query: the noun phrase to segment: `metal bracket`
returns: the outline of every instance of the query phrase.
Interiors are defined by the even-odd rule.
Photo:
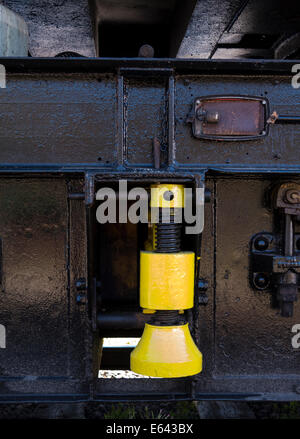
[[[297,301],[297,295],[300,284],[300,234],[294,234],[293,241],[294,252],[293,256],[282,255],[282,250],[283,244],[281,236],[269,233],[262,232],[255,235],[251,240],[250,246],[251,250],[251,265],[250,280],[252,288],[262,291],[277,292],[275,297],[281,308],[281,315],[287,317],[292,316],[293,308],[293,302]]]
[[[250,276],[252,287],[258,290],[266,290],[271,289],[276,291],[276,298],[280,305],[282,317],[290,317],[293,313],[293,302],[297,301],[298,291],[300,284],[300,234],[294,233],[295,221],[299,218],[300,210],[300,185],[294,182],[287,182],[272,190],[271,195],[271,199],[272,207],[280,211],[284,220],[284,233],[276,234],[262,232],[254,236],[251,240],[250,246],[251,252],[251,274]]]
[[[283,246],[281,235],[274,235],[276,234],[262,232],[257,234],[252,237],[250,245],[251,257],[251,280],[253,288],[260,290],[265,290],[269,289],[271,284],[274,279],[272,279],[274,274],[284,273],[286,270],[291,269],[300,274],[300,234],[294,234],[294,244],[295,252],[293,256],[282,256],[282,244]]]

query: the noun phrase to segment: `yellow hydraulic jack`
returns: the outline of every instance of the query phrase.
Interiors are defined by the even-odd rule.
[[[140,304],[144,311],[154,313],[151,322],[146,324],[142,337],[137,346],[131,354],[131,370],[137,373],[154,377],[171,378],[189,376],[202,372],[202,355],[196,346],[191,336],[183,311],[193,307],[194,291],[194,252],[181,252],[181,231],[182,225],[176,221],[175,217],[179,210],[184,208],[184,189],[183,185],[165,184],[151,186],[151,199],[150,206],[158,211],[158,218],[153,228],[153,251],[140,251]],[[165,222],[164,211],[169,213],[169,223]]]

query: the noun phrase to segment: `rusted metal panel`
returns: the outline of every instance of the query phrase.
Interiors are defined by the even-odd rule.
[[[213,97],[200,97],[195,99],[194,106],[194,115],[192,118],[193,133],[195,137],[202,139],[225,141],[234,140],[238,141],[245,140],[253,140],[266,135],[268,130],[267,124],[268,112],[268,102],[266,99],[242,96],[215,96]]]

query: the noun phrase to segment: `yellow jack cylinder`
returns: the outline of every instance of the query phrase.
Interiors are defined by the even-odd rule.
[[[159,253],[143,251],[140,254],[140,305],[142,308],[158,310],[172,310],[189,309],[193,307],[194,295],[194,261],[195,257],[193,252],[168,253]]]
[[[156,224],[153,228],[154,238],[153,251],[142,251],[140,261],[140,304],[146,313],[154,312],[151,324],[146,324],[143,334],[137,346],[131,354],[130,367],[133,372],[148,376],[166,378],[173,378],[184,377],[197,374],[202,371],[202,355],[192,339],[187,323],[182,323],[184,310],[193,308],[194,290],[194,262],[195,256],[193,252],[181,252],[177,241],[175,247],[170,246],[170,252],[165,251],[168,246],[169,231],[175,236],[177,229],[172,225],[162,237],[165,228],[160,230],[160,235],[163,239],[163,247],[156,245],[157,234],[160,224]],[[151,207],[162,209],[180,209],[184,207],[184,186],[170,184],[168,185],[155,185],[151,187]]]
[[[146,324],[141,340],[131,355],[131,370],[137,373],[153,377],[174,378],[189,376],[201,372],[202,368],[202,355],[196,346],[192,338],[187,324],[175,326],[158,326]]]

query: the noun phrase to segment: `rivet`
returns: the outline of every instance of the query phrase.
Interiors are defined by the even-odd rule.
[[[258,273],[255,277],[254,282],[257,287],[263,289],[267,288],[268,284],[269,284],[269,280],[267,276],[266,275],[262,273]]]
[[[267,249],[269,247],[269,243],[267,239],[265,237],[261,236],[260,236],[255,239],[254,244],[255,249],[259,251],[263,251]]]

